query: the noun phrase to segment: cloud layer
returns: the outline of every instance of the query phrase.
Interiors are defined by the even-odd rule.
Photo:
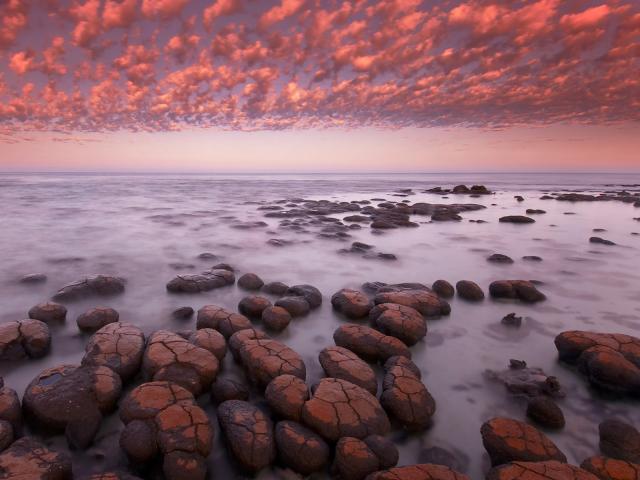
[[[378,126],[390,128],[409,126],[474,126],[493,128],[563,122],[597,124],[640,121],[640,3],[634,0],[614,0],[604,3],[581,0],[430,1],[410,0],[357,0],[353,1],[287,0],[270,1],[230,0],[0,0],[0,134],[6,137],[25,131],[81,132],[179,130],[193,126],[238,129],[279,129],[336,126]]]

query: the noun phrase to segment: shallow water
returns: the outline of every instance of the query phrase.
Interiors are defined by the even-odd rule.
[[[400,465],[421,462],[421,450],[436,445],[458,453],[472,478],[482,478],[489,464],[480,439],[480,425],[496,414],[525,419],[525,402],[509,395],[503,386],[485,378],[484,371],[506,369],[510,358],[518,358],[559,378],[568,396],[560,402],[568,424],[563,431],[548,434],[575,464],[598,452],[597,424],[607,416],[616,416],[640,426],[640,411],[632,401],[605,398],[590,389],[582,378],[558,361],[553,339],[561,330],[580,329],[637,335],[640,328],[640,237],[630,233],[640,230],[640,209],[617,202],[572,203],[538,200],[543,191],[620,189],[609,185],[640,185],[640,175],[488,174],[442,175],[267,175],[210,176],[200,175],[48,175],[0,175],[0,203],[2,207],[0,321],[23,319],[30,307],[49,298],[62,285],[92,273],[116,274],[128,280],[125,294],[107,299],[93,298],[66,304],[69,310],[66,325],[53,328],[52,352],[43,359],[0,365],[6,384],[22,394],[27,384],[44,368],[64,363],[79,363],[88,337],[78,333],[74,318],[90,307],[105,304],[119,310],[121,320],[137,324],[147,333],[163,328],[175,330],[195,328],[195,320],[175,321],[170,314],[177,306],[215,304],[234,309],[246,293],[235,286],[193,295],[168,294],[164,284],[177,273],[200,272],[221,261],[235,266],[238,275],[253,271],[267,281],[314,284],[325,294],[323,306],[276,336],[300,353],[307,364],[309,384],[323,376],[316,356],[321,349],[333,344],[332,333],[344,320],[332,313],[329,296],[342,287],[358,287],[365,281],[432,283],[437,278],[474,280],[485,289],[493,279],[540,279],[547,301],[533,306],[488,300],[476,305],[453,298],[451,316],[430,321],[427,338],[412,349],[413,357],[438,405],[432,428],[420,435],[393,432],[400,449]],[[256,207],[286,198],[343,200],[404,199],[393,194],[400,188],[413,188],[417,192],[435,186],[450,187],[459,183],[484,184],[498,193],[480,198],[450,195],[447,200],[426,192],[406,197],[410,202],[453,203],[481,203],[489,208],[463,214],[463,222],[426,223],[428,217],[412,217],[421,227],[397,229],[374,236],[368,227],[351,232],[353,237],[343,242],[278,228],[279,219],[267,218]],[[78,475],[127,465],[117,446],[121,424],[115,414],[104,423],[93,446],[83,452],[74,452],[74,470]],[[228,478],[236,474],[216,430],[216,446],[209,460],[211,478]],[[356,240],[375,245],[377,251],[397,254],[398,261],[374,260],[336,253]],[[530,225],[499,224],[502,215],[523,214],[527,207],[547,210]],[[598,234],[619,244],[613,247],[588,243],[593,228],[605,228],[608,232]],[[48,282],[37,285],[18,284],[20,276],[35,272],[48,274]],[[510,311],[526,317],[519,330],[502,325],[499,320]],[[507,254],[517,261],[511,265],[488,264],[486,257],[495,252]],[[267,221],[267,228],[238,229],[233,226],[246,221]],[[271,237],[291,240],[293,244],[279,248],[266,243]],[[258,478],[280,478],[281,469],[262,472]],[[199,400],[214,419],[215,411],[206,395]],[[523,255],[540,255],[545,261],[537,263],[520,260]],[[62,436],[46,439],[51,445],[67,448]],[[223,373],[239,371],[228,355]],[[201,260],[196,257],[203,252],[216,253],[218,260]],[[526,198],[521,204],[512,197],[518,193]],[[468,219],[483,219],[489,223],[469,223]],[[176,264],[193,265],[176,271]]]

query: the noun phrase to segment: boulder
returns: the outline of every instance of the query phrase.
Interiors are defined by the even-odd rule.
[[[343,480],[362,480],[368,475],[376,471],[380,468],[380,463],[376,455],[367,445],[363,440],[357,438],[345,436],[339,439],[336,446],[333,467],[333,471],[337,473],[339,478]]]
[[[94,332],[108,324],[117,322],[119,318],[118,312],[112,308],[108,307],[95,307],[77,317],[77,324],[79,329],[84,332]]]
[[[377,362],[385,362],[389,357],[396,356],[404,356],[410,358],[411,354],[407,346],[397,338],[385,335],[378,331],[366,326],[349,324],[340,326],[334,333],[333,336],[336,345],[350,350],[360,357],[368,361]]]
[[[275,439],[279,458],[282,463],[296,472],[306,476],[318,471],[323,470],[328,463],[330,454],[329,446],[321,437],[305,427],[296,422],[284,420],[277,423],[275,429]]]
[[[182,275],[178,275],[167,283],[166,288],[169,292],[176,293],[194,293],[208,291],[230,285],[233,285],[235,281],[235,276],[233,272],[222,268],[218,268],[207,271],[200,274]]]
[[[275,305],[284,309],[293,317],[299,317],[308,314],[311,308],[309,304],[305,298],[301,296],[285,296],[278,299],[275,303]]]
[[[265,398],[269,406],[274,413],[280,417],[298,422],[300,421],[303,407],[305,403],[309,398],[309,391],[305,382],[301,379],[295,376],[289,374],[285,374],[276,377],[270,381],[265,390]]]
[[[284,330],[289,324],[292,318],[289,312],[281,306],[271,306],[264,309],[262,313],[262,322],[266,329],[278,332]]]
[[[212,384],[210,394],[212,402],[217,405],[227,400],[248,400],[250,392],[248,387],[244,382],[231,378],[222,378],[218,377]]]
[[[455,292],[454,288],[452,284],[445,280],[440,279],[435,281],[432,286],[432,290],[438,295],[443,298],[452,298]]]
[[[303,423],[317,432],[326,439],[335,442],[341,437],[348,436],[363,438],[372,434],[384,435],[390,430],[390,426],[388,418],[377,399],[363,388],[344,380],[331,378],[325,378],[320,381],[314,390],[313,395],[304,405],[302,412]]]
[[[640,479],[640,465],[623,460],[601,456],[593,456],[584,460],[580,466],[581,469],[591,473],[600,480],[636,480]]]
[[[319,361],[327,377],[343,379],[360,386],[374,395],[377,393],[378,385],[375,373],[371,367],[354,353],[346,348],[336,346],[324,348],[319,355]]]
[[[275,460],[276,450],[272,423],[268,416],[258,408],[247,402],[239,400],[228,400],[219,405],[217,412],[219,422],[222,430],[225,435],[229,449],[242,468],[250,472],[256,472],[268,466]]]
[[[271,282],[266,284],[262,287],[262,291],[269,294],[276,295],[284,295],[288,289],[289,286],[281,282]]]
[[[29,318],[39,320],[47,324],[64,323],[66,320],[67,309],[62,305],[52,302],[46,302],[37,305],[31,308],[28,313]]]
[[[222,362],[226,354],[227,349],[225,337],[216,330],[208,328],[202,328],[190,334],[188,338],[189,342],[199,347],[209,351],[217,358],[219,362]]]
[[[524,280],[499,280],[491,283],[489,287],[489,292],[492,297],[497,298],[518,299],[526,303],[534,303],[545,300],[546,298],[544,294],[540,292],[532,282]]]
[[[589,238],[589,242],[591,243],[605,245],[610,246],[614,246],[617,244],[614,242],[600,237],[594,236],[593,236]]]
[[[129,380],[137,373],[140,368],[145,347],[145,336],[139,328],[129,324],[117,322],[108,324],[96,332],[90,339],[85,348],[85,354],[82,360],[82,365],[93,366],[102,366],[109,367],[120,376],[123,381]]]
[[[53,296],[54,300],[62,301],[75,300],[92,296],[109,296],[122,293],[125,289],[126,282],[123,278],[107,275],[98,274],[86,277],[63,287]]]
[[[56,431],[64,431],[70,445],[79,448],[86,448],[92,441],[100,426],[103,415],[114,408],[122,387],[120,377],[110,368],[102,366],[88,366],[63,365],[43,370],[26,388],[23,400],[24,413],[27,419],[40,427]]]
[[[526,413],[527,416],[535,422],[544,427],[552,429],[562,429],[565,425],[565,419],[562,411],[555,401],[551,397],[541,395],[531,398],[528,402]]]
[[[599,424],[600,450],[604,455],[609,457],[622,460],[636,464],[640,464],[640,433],[634,426],[622,421],[615,419],[608,419]]]
[[[238,286],[243,289],[248,290],[258,290],[264,285],[264,281],[257,275],[253,273],[246,273],[241,276],[238,280]]]
[[[406,287],[401,284],[387,286],[380,288],[374,299],[375,304],[390,303],[394,303],[410,307],[418,311],[423,315],[428,317],[433,316],[448,315],[450,312],[450,307],[448,303],[440,298],[432,291],[428,287],[421,285],[410,285]]]
[[[58,452],[50,449],[41,443],[30,437],[23,437],[13,443],[10,447],[0,454],[0,474],[2,478],[21,480],[69,480],[73,479],[71,459],[67,454]]]
[[[485,296],[481,288],[474,282],[467,280],[461,280],[456,283],[456,290],[459,296],[464,299],[470,301],[474,301],[474,302],[483,300]]]
[[[541,462],[553,460],[566,463],[566,457],[548,437],[531,425],[512,419],[500,417],[496,417],[484,423],[481,428],[481,433],[483,444],[490,457],[493,466],[517,461],[528,462]]]
[[[272,305],[270,301],[266,298],[261,296],[256,295],[252,295],[243,298],[238,305],[238,311],[242,314],[250,318],[260,318],[264,310]]]
[[[47,275],[43,273],[31,273],[33,274],[28,274],[24,275],[20,278],[19,282],[25,284],[33,284],[42,283],[47,281]]]
[[[376,472],[366,477],[366,480],[471,480],[468,476],[453,470],[447,466],[431,464],[418,464],[393,468]]]
[[[295,297],[298,296],[302,297],[306,300],[309,305],[310,309],[316,309],[321,305],[322,301],[322,295],[320,291],[315,287],[311,285],[304,284],[300,285],[296,285],[292,286],[287,290],[286,295]]]
[[[373,302],[363,293],[359,291],[351,289],[342,289],[334,294],[331,298],[331,302],[334,309],[340,312],[349,318],[356,319],[362,318],[367,316],[373,307]]]
[[[192,307],[188,306],[183,306],[176,309],[172,312],[172,317],[177,320],[186,320],[190,319],[193,315],[194,314],[194,310]]]
[[[491,255],[487,258],[487,261],[491,263],[506,264],[510,264],[514,263],[513,259],[507,255],[501,254],[496,253]]]
[[[40,320],[28,319],[27,320],[13,321],[0,324],[0,361],[11,361],[29,357],[30,358],[39,358],[47,354],[50,348],[51,340],[51,336],[48,325]]]
[[[414,345],[426,335],[427,331],[427,324],[421,313],[410,307],[402,305],[390,303],[382,303],[373,308],[369,315],[370,320],[374,327],[386,335],[390,335],[399,339],[408,346]]]
[[[196,329],[209,328],[218,330],[227,339],[236,332],[245,329],[252,328],[252,325],[248,318],[243,315],[236,313],[216,305],[206,305],[197,311],[197,318]]]
[[[535,223],[535,220],[533,218],[521,215],[511,215],[509,216],[504,216],[499,219],[499,222],[504,223],[524,224],[529,223]]]
[[[558,461],[544,461],[536,462],[517,461],[498,466],[492,469],[487,473],[486,480],[521,480],[525,479],[530,480],[598,480],[598,477],[581,468]]]

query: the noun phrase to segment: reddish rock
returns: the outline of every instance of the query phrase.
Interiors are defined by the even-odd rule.
[[[234,284],[235,280],[235,276],[233,272],[225,269],[215,269],[215,268],[201,274],[189,275],[178,275],[167,283],[166,288],[169,292],[176,293],[194,293],[207,291]]]
[[[368,475],[378,470],[381,465],[375,453],[369,448],[365,442],[360,439],[352,437],[341,437],[336,446],[335,455],[333,466],[333,471],[337,473],[339,478],[343,480],[362,480]]]
[[[0,454],[0,478],[20,480],[69,480],[73,479],[71,460],[67,454],[57,452],[48,448],[31,437],[23,437],[15,442],[6,450]]]
[[[108,324],[117,322],[119,318],[118,312],[112,308],[108,307],[95,307],[80,315],[77,319],[77,324],[79,329],[84,332],[94,332]]]
[[[222,362],[226,354],[227,347],[225,338],[221,333],[216,330],[208,328],[203,328],[194,332],[189,336],[188,340],[195,345],[211,352],[217,358],[219,362]]]
[[[464,299],[470,301],[480,301],[484,299],[485,295],[481,288],[474,282],[467,280],[462,280],[456,283],[456,290],[459,296]]]
[[[47,354],[50,348],[51,340],[50,330],[46,323],[39,320],[29,319],[24,320],[8,322],[0,324],[0,360],[17,360],[28,357],[33,358],[38,358]]]
[[[452,284],[445,280],[440,279],[435,281],[432,286],[432,290],[438,295],[443,298],[451,298],[454,296],[455,290]]]
[[[107,275],[98,274],[89,276],[67,285],[62,288],[55,294],[53,298],[60,301],[75,300],[92,296],[109,296],[121,293],[125,290],[125,281],[123,278]]]
[[[486,480],[586,480],[598,480],[598,478],[587,471],[572,465],[556,461],[527,462],[523,461],[518,461],[509,463],[491,469],[486,476]]]
[[[562,429],[565,425],[565,419],[562,411],[555,401],[551,397],[540,395],[530,399],[527,406],[526,415],[531,419],[542,426],[553,429]]]
[[[305,382],[299,378],[292,375],[285,374],[274,378],[267,386],[265,390],[265,398],[270,408],[279,416],[283,418],[299,422],[301,418],[302,410],[305,403],[309,398],[309,391]]]
[[[602,456],[594,456],[584,460],[580,466],[584,470],[591,473],[601,480],[640,480],[640,465],[626,461]]]
[[[410,358],[411,354],[407,346],[397,338],[385,335],[378,331],[366,326],[349,324],[341,326],[334,332],[333,337],[336,344],[353,352],[365,360],[375,362],[379,361],[383,362],[392,356],[404,356]]]
[[[329,461],[330,452],[329,447],[325,441],[319,436],[307,428],[293,421],[281,421],[276,424],[275,431],[275,438],[279,459],[284,465],[305,476],[315,472],[323,470]]]
[[[320,291],[315,287],[311,285],[305,284],[300,285],[296,285],[292,286],[287,290],[286,295],[295,297],[298,296],[302,297],[306,300],[309,305],[311,309],[316,309],[321,305],[322,301],[322,295]]]
[[[236,313],[219,306],[213,305],[207,305],[198,310],[197,315],[197,329],[206,328],[211,328],[220,331],[225,338],[229,338],[234,333],[243,329],[252,328],[252,325],[248,318],[243,315]]]
[[[278,299],[275,303],[275,305],[284,309],[293,317],[299,317],[308,314],[311,308],[307,300],[302,296],[285,296]]]
[[[375,397],[361,387],[340,379],[326,378],[321,380],[314,390],[312,398],[305,403],[302,413],[302,421],[325,438],[331,441],[337,441],[340,437],[347,436],[362,438],[372,434],[386,435],[390,428],[388,417]]]
[[[271,306],[264,309],[262,313],[262,322],[267,329],[277,332],[284,330],[289,324],[292,318],[289,312],[284,308],[277,306]]]
[[[419,464],[400,467],[398,467],[373,473],[366,478],[366,480],[470,480],[468,476],[457,472],[446,466],[431,464]]]
[[[448,303],[440,298],[432,291],[425,286],[421,288],[408,288],[393,286],[394,285],[380,288],[374,299],[375,304],[392,303],[398,304],[413,308],[428,317],[433,316],[448,315],[450,312],[450,307]]]
[[[29,318],[39,320],[47,324],[54,323],[64,323],[66,320],[67,309],[62,305],[52,302],[45,302],[37,305],[31,308],[28,313]]]
[[[427,334],[427,324],[421,313],[414,309],[403,305],[388,303],[384,303],[378,305],[371,310],[369,317],[374,327],[386,335],[390,335],[399,339],[408,346],[412,346],[422,339]]]
[[[239,302],[238,307],[239,312],[244,315],[251,318],[260,318],[263,312],[266,308],[271,307],[271,302],[266,298],[261,296],[255,295],[251,295],[246,297],[245,297]]]
[[[343,347],[335,346],[323,349],[319,355],[319,361],[327,377],[343,379],[362,387],[374,395],[377,393],[378,385],[375,373],[370,366],[351,351]]]
[[[640,432],[633,426],[625,422],[614,419],[608,419],[599,424],[599,435],[600,439],[599,446],[602,453],[607,456],[637,464],[640,464]]]
[[[249,388],[244,382],[231,378],[220,378],[218,377],[211,387],[211,399],[214,404],[219,404],[227,400],[248,400],[249,396]]]
[[[356,319],[366,317],[373,306],[373,302],[363,293],[359,291],[351,289],[342,289],[334,294],[331,298],[331,302],[334,309],[340,312],[349,318]]]
[[[85,354],[82,360],[82,365],[109,367],[119,375],[124,382],[130,379],[138,372],[141,365],[145,344],[145,339],[141,330],[137,327],[123,323],[110,323],[96,332],[90,339],[85,348]]]
[[[524,280],[499,280],[491,283],[489,287],[489,292],[492,297],[497,298],[518,299],[526,303],[534,303],[545,300],[546,296],[541,292],[537,288],[532,282]]]
[[[505,418],[496,417],[483,424],[481,430],[483,445],[489,454],[493,466],[517,461],[528,462],[542,462],[551,460],[566,462],[566,457],[548,437],[534,427],[516,420]]]

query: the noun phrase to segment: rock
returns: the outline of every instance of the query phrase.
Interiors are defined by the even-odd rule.
[[[229,341],[235,350],[234,354],[243,367],[250,381],[262,388],[266,387],[273,378],[284,374],[291,374],[303,380],[306,378],[306,367],[299,354],[284,344],[264,335],[260,338],[255,335],[243,335],[242,331],[233,335]]]
[[[513,197],[519,202],[523,202],[524,201],[524,197],[521,196],[521,195],[517,195]]]
[[[465,454],[459,451],[451,451],[441,447],[435,446],[431,446],[421,450],[418,457],[420,462],[438,465],[442,465],[457,471],[465,471],[468,469],[469,459]]]
[[[257,275],[253,273],[246,273],[239,278],[237,283],[239,287],[248,290],[259,290],[264,284],[263,280]]]
[[[620,420],[612,419],[608,419],[599,424],[600,450],[606,456],[640,465],[640,432],[633,426]]]
[[[208,291],[226,286],[231,285],[235,282],[235,276],[233,272],[226,269],[218,268],[214,268],[201,274],[183,275],[178,275],[167,283],[166,288],[169,292],[176,293],[194,293]]]
[[[70,457],[66,454],[57,452],[48,448],[31,437],[24,437],[14,442],[7,450],[0,454],[0,474],[3,478],[21,480],[72,480],[72,466]]]
[[[194,313],[194,309],[192,307],[188,306],[184,306],[178,308],[172,312],[172,317],[175,319],[182,320],[186,320],[192,317]]]
[[[404,356],[410,358],[411,355],[407,346],[397,338],[385,335],[369,327],[361,325],[349,325],[340,326],[334,333],[333,337],[336,345],[350,350],[360,357],[368,361],[377,362],[385,362],[389,357],[396,356]]]
[[[20,281],[20,283],[30,284],[41,283],[46,282],[47,278],[47,276],[43,273],[31,273],[33,274],[28,274],[21,277],[19,281]]]
[[[78,316],[77,323],[79,329],[84,332],[94,332],[108,324],[117,322],[119,318],[118,312],[112,308],[108,307],[95,307]]]
[[[282,463],[296,472],[306,476],[314,472],[320,471],[324,469],[329,460],[330,452],[329,447],[325,441],[319,436],[307,428],[295,422],[285,420],[277,423],[275,429],[275,439],[279,458]]]
[[[230,265],[226,263],[218,263],[211,268],[211,270],[226,270],[230,272],[234,272],[235,271],[233,267]]]
[[[28,320],[13,321],[0,324],[0,361],[8,361],[17,360],[28,357],[33,358],[39,358],[47,354],[50,348],[51,338],[49,328],[46,323],[39,320],[27,319]]]
[[[88,477],[84,477],[84,480],[142,480],[138,477],[134,476],[127,473],[119,472],[107,472],[103,473],[94,474]]]
[[[378,385],[375,373],[368,364],[359,358],[356,354],[345,348],[337,346],[324,348],[319,355],[319,361],[327,377],[343,379],[360,386],[374,395],[377,393]]]
[[[23,421],[22,416],[22,407],[16,391],[8,387],[4,386],[0,388],[0,419],[8,423],[11,427],[12,438],[16,437],[21,433]]]
[[[506,255],[502,254],[496,254],[498,253],[494,254],[493,254],[487,258],[487,261],[493,263],[506,264],[510,264],[514,263],[513,259],[510,257]]]
[[[12,425],[8,421],[4,420],[0,420],[0,452],[4,451],[8,447],[13,443],[14,437],[14,431]]]
[[[292,375],[286,374],[274,378],[267,386],[265,392],[265,399],[272,410],[280,417],[298,422],[300,421],[303,407],[305,403],[309,398],[309,391],[305,382],[301,379]]]
[[[272,422],[269,417],[256,407],[246,402],[238,400],[229,400],[219,405],[217,413],[220,426],[226,437],[228,445],[234,457],[243,469],[252,472],[256,472],[270,465],[275,458],[276,452]]]
[[[428,317],[433,316],[448,315],[450,312],[450,307],[448,303],[440,298],[426,286],[418,284],[410,284],[406,286],[401,285],[390,285],[380,288],[374,299],[375,304],[388,303],[394,303],[413,308],[418,311],[423,315]]]
[[[103,414],[114,408],[122,387],[120,378],[111,368],[103,367],[63,365],[42,371],[26,388],[23,400],[23,407],[27,419],[37,423],[39,427],[50,429],[56,431],[64,431],[70,446],[84,448],[88,446],[99,429]]]
[[[365,442],[357,438],[347,436],[340,438],[337,444],[333,466],[333,470],[337,473],[339,478],[343,480],[362,480],[368,475],[379,469],[379,461],[375,453],[369,448]]]
[[[565,419],[562,411],[554,400],[547,396],[538,396],[530,399],[528,403],[526,413],[528,417],[540,425],[547,428],[554,429],[562,429],[565,425]]]
[[[406,360],[400,361],[398,356],[396,360],[389,359],[385,364],[385,373],[383,381],[383,390],[379,401],[388,414],[406,428],[411,429],[423,429],[430,425],[432,416],[435,412],[436,406],[435,401],[425,386],[415,372],[416,368],[405,366]]]
[[[348,436],[363,438],[372,434],[384,435],[389,431],[390,425],[386,414],[375,397],[362,388],[345,380],[330,378],[321,379],[316,387],[312,397],[304,405],[302,412],[303,423],[310,427],[326,439],[335,442],[341,437]]]
[[[452,298],[455,292],[454,287],[448,281],[440,279],[435,281],[432,286],[434,292],[441,297],[446,298]]]
[[[600,237],[594,236],[593,236],[589,238],[589,242],[592,243],[605,245],[612,246],[616,245],[616,243],[612,241],[604,239]]]
[[[369,317],[374,327],[386,335],[390,335],[399,339],[408,346],[414,345],[422,339],[427,334],[427,325],[425,320],[421,314],[413,308],[402,305],[390,303],[381,303],[371,310]]]
[[[398,464],[399,454],[398,450],[392,441],[385,437],[380,435],[370,435],[362,439],[367,446],[376,456],[378,460],[380,469],[385,469],[393,467]]]
[[[199,347],[209,351],[221,362],[225,358],[227,348],[224,336],[216,330],[207,328],[202,328],[192,333],[188,338],[189,342]]]
[[[417,464],[401,467],[397,467],[387,470],[376,472],[366,477],[366,480],[471,480],[468,476],[455,471],[443,465],[425,464]]]
[[[527,215],[542,214],[546,214],[546,212],[545,210],[537,209],[527,209],[526,212]]]
[[[350,289],[342,289],[334,294],[331,298],[331,302],[334,309],[342,313],[349,318],[356,319],[362,318],[368,315],[370,310],[373,308],[373,303],[366,295],[359,291]]]
[[[456,290],[459,296],[464,299],[470,301],[480,301],[484,299],[484,293],[480,287],[474,282],[466,280],[461,280],[456,283]]]
[[[508,216],[500,217],[499,222],[504,223],[511,223],[520,224],[531,223],[535,223],[534,219],[530,217],[519,215],[512,215]]]
[[[481,430],[483,444],[491,459],[492,466],[518,461],[529,462],[542,462],[550,460],[555,460],[561,462],[566,462],[566,457],[548,437],[534,427],[519,421],[507,418],[496,417],[483,424]]]
[[[487,473],[486,480],[593,480],[599,479],[587,471],[572,465],[556,461],[547,461],[535,462],[517,461],[495,467]]]
[[[225,338],[228,338],[236,332],[245,329],[253,328],[251,322],[243,315],[231,311],[219,306],[213,305],[206,305],[198,310],[196,329],[209,328],[215,329],[221,332]]]
[[[143,371],[148,379],[157,381],[161,380],[172,381],[185,388],[196,395],[209,388],[218,373],[219,365],[218,359],[209,351],[193,344],[176,334],[168,331],[160,330],[150,336],[143,358]]]
[[[640,479],[640,465],[626,461],[602,456],[594,456],[584,460],[580,466],[580,468],[593,474],[598,480],[636,480]]]
[[[527,261],[540,262],[544,260],[541,257],[533,255],[527,255],[522,257],[523,260]]]
[[[546,298],[544,294],[540,292],[532,282],[524,280],[499,280],[491,283],[489,287],[489,292],[492,297],[497,298],[518,299],[526,303],[534,303],[545,300]]]
[[[322,295],[320,291],[315,287],[311,285],[304,284],[302,285],[295,285],[291,287],[287,290],[286,295],[295,297],[300,296],[304,298],[308,302],[310,309],[316,309],[321,305],[322,301]]]
[[[310,309],[309,304],[305,298],[301,296],[285,296],[278,299],[275,303],[275,305],[287,310],[292,317],[296,317],[303,316],[309,313]]]
[[[212,383],[210,395],[212,402],[217,405],[227,400],[241,400],[245,401],[249,399],[249,394],[250,394],[248,386],[244,382],[231,378],[218,378]]]
[[[62,305],[52,302],[45,302],[37,305],[31,308],[28,313],[29,318],[39,320],[47,324],[54,323],[64,323],[66,320],[67,309]]]
[[[503,383],[509,392],[518,395],[523,395],[529,397],[534,397],[542,395],[557,397],[565,396],[556,377],[552,376],[547,376],[542,369],[533,367],[528,369],[526,362],[511,359],[510,362],[510,368],[501,372],[487,371],[489,377]]]
[[[271,306],[264,309],[262,313],[262,322],[267,329],[278,332],[284,330],[289,324],[292,318],[289,312],[281,306]]]
[[[101,366],[109,367],[120,376],[123,382],[129,380],[137,373],[140,368],[145,345],[145,336],[139,328],[125,323],[110,323],[99,330],[91,337],[85,348],[85,354],[82,360],[82,365],[92,366],[96,367]]]
[[[248,317],[253,318],[260,318],[262,314],[265,309],[272,306],[271,302],[266,298],[261,296],[253,295],[245,297],[239,302],[238,307],[238,311],[242,314]]]
[[[514,312],[508,314],[502,318],[501,323],[505,325],[517,327],[520,327],[522,323],[522,317],[517,316]]]
[[[561,360],[571,363],[577,363],[581,372],[585,374],[593,386],[616,393],[625,394],[638,394],[640,390],[640,339],[631,336],[618,334],[607,334],[579,331],[566,331],[558,335],[554,341]]]
[[[120,417],[125,426],[120,438],[120,445],[133,463],[147,463],[153,460],[157,451],[163,455],[163,472],[167,480],[179,480],[186,479],[203,480],[206,475],[205,459],[212,449],[213,429],[206,414],[196,403],[191,393],[175,383],[160,381],[142,384],[130,392],[120,404]]]
[[[285,284],[281,282],[271,282],[266,284],[262,287],[262,291],[269,294],[278,295],[284,295],[289,287]]]
[[[54,300],[64,301],[67,300],[74,300],[91,296],[109,296],[121,293],[125,290],[125,279],[113,276],[99,274],[86,277],[63,287],[53,296]]]

